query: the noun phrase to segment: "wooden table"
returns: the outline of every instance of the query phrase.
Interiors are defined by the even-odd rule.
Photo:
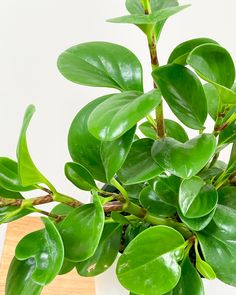
[[[7,272],[9,266],[12,259],[14,255],[15,247],[22,237],[31,232],[39,229],[43,227],[43,226],[39,218],[33,217],[26,217],[16,221],[9,224],[7,230],[6,237],[4,245],[3,253],[0,265],[0,294],[4,294],[4,289]],[[64,295],[68,294],[73,295],[95,295],[95,287],[93,278],[88,278],[80,277],[75,270],[65,275],[59,276],[50,284],[43,289],[42,295]]]

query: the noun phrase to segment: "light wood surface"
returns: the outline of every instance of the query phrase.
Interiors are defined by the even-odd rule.
[[[9,224],[7,230],[6,237],[4,245],[3,253],[0,265],[0,294],[4,294],[4,287],[8,268],[12,259],[14,255],[15,248],[20,239],[27,234],[31,232],[39,229],[43,227],[43,226],[39,218],[33,217],[26,217],[16,221]],[[84,278],[79,276],[75,270],[65,275],[59,276],[50,284],[43,289],[42,295],[95,295],[95,291],[94,280],[90,278]]]

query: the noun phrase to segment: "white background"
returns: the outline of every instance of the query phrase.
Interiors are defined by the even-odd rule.
[[[65,0],[0,0],[0,128],[1,143],[0,148],[0,155],[15,158],[15,149],[24,111],[28,104],[32,103],[36,105],[37,112],[33,120],[28,133],[29,146],[33,159],[42,172],[48,177],[58,190],[82,199],[87,199],[86,193],[78,191],[66,180],[63,174],[64,163],[70,159],[67,149],[67,134],[71,121],[79,109],[91,100],[111,91],[106,89],[88,88],[74,84],[64,79],[57,70],[56,61],[59,54],[68,47],[79,43],[97,40],[114,42],[130,48],[139,58],[143,64],[145,76],[146,90],[151,89],[151,84],[149,58],[145,37],[134,25],[118,25],[106,23],[105,19],[126,14],[124,0],[101,0],[97,1]],[[235,59],[236,55],[235,29],[236,23],[235,15],[236,7],[236,0],[219,1],[215,0],[181,0],[182,4],[191,3],[192,7],[171,18],[166,24],[158,49],[160,63],[164,65],[173,47],[185,40],[198,37],[210,37],[218,41],[222,46],[226,47]],[[206,289],[206,295],[220,294],[224,292],[228,295],[236,293],[231,287],[224,288],[221,284]],[[102,295],[120,295],[119,291],[109,289]],[[209,130],[213,127],[210,120],[207,125]],[[172,117],[167,109],[164,115]],[[229,152],[225,152],[223,158],[227,158]]]

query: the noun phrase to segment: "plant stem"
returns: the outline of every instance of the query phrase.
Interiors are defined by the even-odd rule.
[[[31,207],[37,205],[53,202],[53,198],[52,195],[45,195],[47,196],[35,197],[37,198],[23,199],[14,199],[0,198],[0,207],[9,206],[29,207]]]
[[[121,193],[126,201],[128,201],[128,194],[127,192],[119,182],[114,178],[111,179],[111,184],[115,186]]]
[[[150,27],[149,31],[147,32],[147,36],[149,49],[151,60],[152,70],[154,70],[158,68],[159,67],[159,63],[157,53],[157,43],[153,27]],[[156,108],[156,128],[158,137],[163,138],[165,135],[164,116],[163,109],[163,105],[162,100],[161,102]],[[153,82],[154,86],[154,88],[157,88],[157,86],[155,82]],[[151,8],[148,12],[149,15],[151,12]]]

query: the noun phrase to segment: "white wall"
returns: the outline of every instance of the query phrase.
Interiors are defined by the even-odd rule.
[[[63,164],[70,159],[67,149],[67,132],[72,119],[78,110],[89,101],[112,90],[83,87],[72,83],[64,79],[57,70],[56,64],[57,56],[68,47],[78,43],[96,40],[104,40],[124,45],[134,51],[143,63],[144,67],[147,89],[151,88],[150,68],[146,42],[143,34],[135,26],[109,24],[103,20],[125,14],[124,0],[105,0],[93,1],[71,0],[0,0],[0,133],[1,137],[0,154],[15,158],[15,149],[23,114],[27,104],[34,103],[38,109],[29,131],[29,146],[33,159],[40,169],[52,182],[59,190],[83,199],[87,197],[86,193],[77,191],[63,176]],[[233,57],[236,57],[235,26],[236,22],[235,17],[236,4],[235,0],[218,1],[214,0],[180,0],[182,4],[191,3],[192,7],[171,18],[165,27],[158,50],[160,62],[164,64],[174,46],[187,39],[204,36],[214,38],[229,50]],[[223,290],[219,286],[218,290],[208,289],[207,295],[223,294]],[[228,288],[225,292],[229,295],[234,293]],[[226,152],[224,158],[228,157]],[[170,116],[167,110],[166,115]]]

